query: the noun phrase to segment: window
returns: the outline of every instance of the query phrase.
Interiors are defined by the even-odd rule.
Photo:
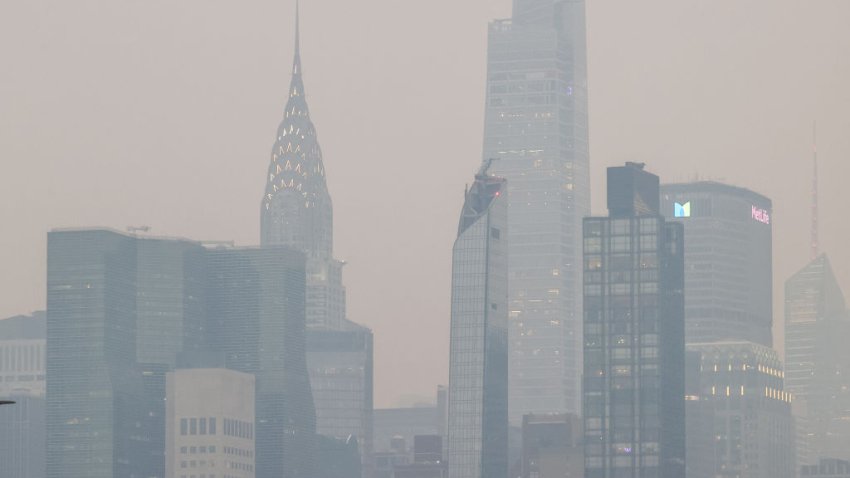
[[[197,435],[197,418],[191,418],[190,421],[190,435]]]
[[[204,417],[199,419],[199,434],[202,435],[206,435],[207,433],[207,421],[206,417]]]
[[[182,418],[180,422],[180,434],[184,436],[188,434],[188,421],[186,418]]]
[[[210,435],[215,435],[216,433],[216,417],[210,417],[209,420],[209,430],[208,430]]]

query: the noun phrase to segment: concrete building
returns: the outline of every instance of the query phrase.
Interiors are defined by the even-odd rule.
[[[166,478],[251,478],[255,478],[255,380],[252,375],[225,369],[180,369],[167,373],[166,426]]]
[[[666,222],[659,210],[659,177],[644,171],[642,164],[628,163],[622,167],[608,168],[608,217],[592,217],[584,219],[584,414],[585,478],[639,477],[679,478],[685,475],[685,424],[684,261],[683,227],[679,224]]]
[[[708,416],[708,421],[688,429],[687,441],[688,478],[715,478],[720,477],[753,478],[796,478],[795,433],[791,409],[791,395],[783,389],[784,373],[778,354],[770,348],[750,342],[715,342],[704,344],[687,344],[688,351],[697,355],[699,363],[695,378],[699,381],[698,390],[688,394],[686,405],[689,425],[698,423],[696,416]]]
[[[686,342],[691,343],[705,343],[719,341],[748,341],[772,348],[773,301],[772,254],[772,202],[768,198],[747,189],[710,181],[701,181],[692,183],[668,184],[661,187],[662,213],[668,220],[682,223],[685,233],[685,282]]]
[[[805,465],[801,467],[800,474],[800,478],[850,478],[850,462],[844,460],[834,459],[820,459],[818,463],[810,465]]]
[[[450,478],[480,478],[506,476],[508,471],[508,381],[507,302],[508,228],[506,183],[504,179],[488,175],[486,162],[467,191],[459,222],[458,235],[453,247],[448,414],[448,469]]]
[[[513,19],[495,21],[489,26],[487,81],[483,159],[495,159],[489,172],[507,180],[509,206],[509,264],[510,421],[512,426],[520,427],[524,414],[569,413],[581,415],[582,332],[581,305],[581,236],[582,218],[590,213],[590,198],[585,20],[585,1],[513,0]]]
[[[22,315],[0,320],[0,397],[23,394],[31,396],[44,397],[46,385],[45,375],[46,371],[45,349],[46,345],[46,313],[42,311],[37,311],[30,316]]]

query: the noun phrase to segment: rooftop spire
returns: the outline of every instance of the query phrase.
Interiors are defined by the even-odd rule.
[[[294,52],[291,83],[290,90],[290,98],[298,96],[304,97],[303,82],[301,78],[300,40],[300,8],[299,1],[296,0],[295,25],[295,33]]]
[[[817,129],[815,120],[813,127],[813,172],[812,195],[811,213],[812,217],[811,234],[811,259],[813,260],[819,256],[819,222],[818,199],[819,194],[818,189],[818,172],[817,149]]]

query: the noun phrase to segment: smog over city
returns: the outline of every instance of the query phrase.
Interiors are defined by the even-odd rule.
[[[0,379],[0,478],[578,478],[850,477],[850,261],[850,191],[843,184],[850,170],[850,1],[842,0],[487,0],[425,2],[313,0],[6,1],[0,4]]]

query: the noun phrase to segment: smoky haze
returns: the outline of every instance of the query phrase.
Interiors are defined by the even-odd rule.
[[[0,250],[0,317],[45,308],[46,231],[53,227],[150,225],[155,234],[259,243],[259,208],[276,128],[282,117],[292,61],[294,1],[163,0],[118,2],[103,0],[4,2],[0,8],[0,175],[2,239]],[[451,249],[465,185],[481,161],[487,22],[510,16],[510,1],[303,0],[301,7],[302,54],[306,92],[323,151],[335,216],[335,255],[348,262],[345,272],[350,318],[375,331],[376,407],[390,406],[405,394],[433,397],[436,385],[447,381]],[[812,121],[818,120],[821,240],[845,289],[850,291],[850,225],[845,219],[850,193],[844,185],[850,166],[850,28],[850,3],[845,0],[718,0],[590,0],[587,5],[593,211],[604,213],[604,168],[627,160],[644,162],[666,182],[703,178],[718,179],[763,193],[774,200],[775,345],[782,350],[782,283],[809,259]]]

